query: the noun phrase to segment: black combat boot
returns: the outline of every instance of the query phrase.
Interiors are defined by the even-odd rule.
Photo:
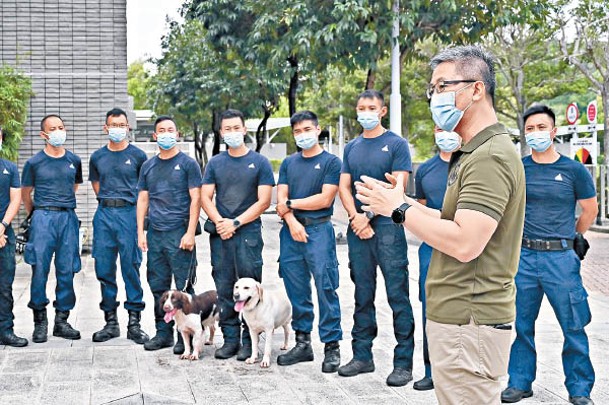
[[[214,357],[218,359],[228,359],[236,355],[240,351],[241,346],[239,342],[225,342],[221,348],[215,350]]]
[[[182,355],[185,351],[185,347],[182,334],[178,331],[177,337],[177,341],[173,348],[173,353],[177,355]]]
[[[34,322],[34,329],[32,337],[32,341],[36,343],[42,343],[47,341],[48,337],[48,321],[46,308],[41,310],[33,310]]]
[[[77,340],[81,338],[80,332],[72,327],[67,321],[70,311],[62,311],[56,310],[55,322],[53,330],[53,336],[60,337],[66,339]]]
[[[325,344],[324,353],[324,360],[322,364],[322,372],[327,373],[333,373],[337,371],[340,364],[340,351],[339,342],[337,341],[335,342],[329,342]]]
[[[116,309],[112,311],[105,311],[104,316],[106,323],[102,330],[94,333],[92,337],[92,342],[104,342],[109,340],[120,336],[120,331],[117,318],[117,313]]]
[[[128,310],[129,317],[128,326],[127,338],[133,341],[138,344],[143,344],[149,340],[149,336],[141,329],[140,322],[141,316],[141,312]]]
[[[156,320],[155,324],[156,326],[156,335],[148,341],[144,343],[144,350],[158,350],[163,348],[170,347],[174,345],[174,340],[173,336],[174,332],[173,327],[173,321],[168,324],[164,322],[162,318]]]
[[[312,350],[311,343],[310,333],[296,331],[296,343],[295,347],[291,349],[288,353],[284,354],[278,356],[277,360],[277,364],[283,366],[292,365],[301,362],[314,361],[314,355]]]
[[[0,333],[0,345],[5,345],[15,347],[22,347],[27,346],[28,340],[24,338],[19,337],[15,335],[13,329]]]

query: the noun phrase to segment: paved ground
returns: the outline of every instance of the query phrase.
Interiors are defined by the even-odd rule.
[[[412,384],[401,388],[389,388],[384,382],[392,367],[392,351],[395,343],[392,333],[392,316],[387,304],[381,276],[377,298],[379,336],[375,342],[374,353],[377,369],[375,373],[349,378],[320,373],[323,349],[314,330],[315,362],[287,367],[278,367],[275,362],[282,339],[280,329],[273,337],[273,365],[267,370],[232,360],[221,361],[213,358],[214,347],[206,345],[200,362],[181,361],[167,349],[156,352],[147,352],[124,337],[99,344],[92,343],[91,334],[103,325],[103,317],[98,305],[100,299],[99,284],[95,278],[92,259],[87,254],[83,259],[83,270],[76,276],[77,306],[69,319],[81,332],[83,339],[73,342],[51,337],[47,343],[30,345],[21,349],[0,346],[0,404],[185,404],[189,403],[216,404],[344,404],[436,404],[433,392],[417,392],[412,389]],[[583,265],[586,284],[590,292],[593,321],[588,328],[597,381],[592,397],[599,404],[609,404],[609,357],[605,355],[609,349],[609,320],[603,314],[609,313],[609,260],[609,235],[589,234],[592,249]],[[538,379],[534,386],[535,396],[522,404],[566,404],[567,393],[564,387],[560,357],[562,337],[549,304],[545,301],[538,322]],[[339,292],[342,304],[345,339],[341,348],[344,362],[351,358],[350,337],[353,309],[353,286],[348,274],[347,245],[338,245],[341,277]],[[33,328],[31,311],[26,307],[29,296],[30,267],[20,263],[14,287],[15,300],[16,333],[30,338]],[[277,275],[278,237],[279,224],[274,215],[264,215],[265,261],[264,282],[265,288],[283,288]],[[411,288],[410,294],[417,323],[414,377],[419,380],[423,373],[421,349],[420,304],[417,298],[418,265],[416,261],[417,240],[411,240],[409,248]],[[213,288],[210,270],[207,236],[202,235],[196,239],[199,249],[198,292]],[[147,306],[143,322],[146,331],[153,334],[152,298],[144,281]],[[123,336],[126,332],[127,312],[121,309],[119,315]],[[54,284],[51,280],[47,289],[52,301],[54,295]],[[347,227],[344,223],[336,222],[336,230],[344,232]],[[216,339],[215,346],[222,345],[221,333]],[[53,316],[49,307],[49,316],[52,322]]]

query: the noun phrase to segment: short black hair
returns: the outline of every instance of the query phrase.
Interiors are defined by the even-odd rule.
[[[220,114],[220,118],[219,123],[220,121],[220,126],[222,125],[222,121],[226,119],[236,118],[240,118],[242,122],[242,123],[245,127],[245,120],[244,115],[241,111],[234,109],[228,109],[226,110]]]
[[[356,100],[356,102],[363,98],[372,99],[379,99],[381,102],[381,106],[385,106],[385,101],[383,93],[379,91],[372,89],[368,89],[363,92],[359,94]]]
[[[527,120],[531,115],[542,114],[546,114],[551,118],[553,126],[555,126],[555,114],[552,109],[545,105],[541,104],[537,104],[532,106],[526,110],[523,116],[523,122],[525,125]]]
[[[163,116],[159,116],[155,121],[154,126],[154,130],[156,133],[157,125],[160,123],[168,120],[173,122],[177,129],[177,124],[174,119],[173,117],[165,115],[161,115]]]
[[[307,110],[305,110],[294,113],[290,119],[290,123],[292,128],[297,124],[304,121],[310,121],[316,126],[319,124],[317,115],[316,114],[312,112]]]
[[[108,118],[113,117],[125,116],[128,122],[128,117],[125,111],[119,108],[114,108],[112,109],[106,113],[106,125],[108,121]]]
[[[62,121],[62,125],[64,122],[63,120],[59,115],[55,114],[49,114],[42,118],[42,119],[40,123],[41,132],[42,130],[44,133],[44,125],[47,119],[54,117],[58,118]]]

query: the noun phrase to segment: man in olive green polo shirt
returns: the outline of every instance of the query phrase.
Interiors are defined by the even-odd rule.
[[[392,186],[365,177],[357,187],[359,199],[372,211],[402,223],[409,231],[434,248],[426,282],[429,351],[437,398],[441,404],[500,404],[501,377],[506,374],[512,334],[512,323],[515,317],[515,291],[514,278],[517,270],[524,218],[525,198],[525,182],[523,166],[506,130],[497,120],[493,104],[495,81],[493,56],[473,45],[446,49],[431,60],[433,73],[427,93],[434,122],[445,131],[455,131],[461,135],[465,145],[451,157],[447,187],[442,212],[430,209],[405,196],[400,180],[388,176]]]

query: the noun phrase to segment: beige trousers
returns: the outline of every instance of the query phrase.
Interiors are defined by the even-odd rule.
[[[426,329],[429,347],[429,353],[436,395],[440,405],[475,405],[498,404],[502,403],[500,397],[502,385],[500,378],[507,374],[508,363],[511,344],[513,339],[512,330],[503,330],[483,325],[476,325],[472,319],[468,325],[441,324],[427,319]]]

